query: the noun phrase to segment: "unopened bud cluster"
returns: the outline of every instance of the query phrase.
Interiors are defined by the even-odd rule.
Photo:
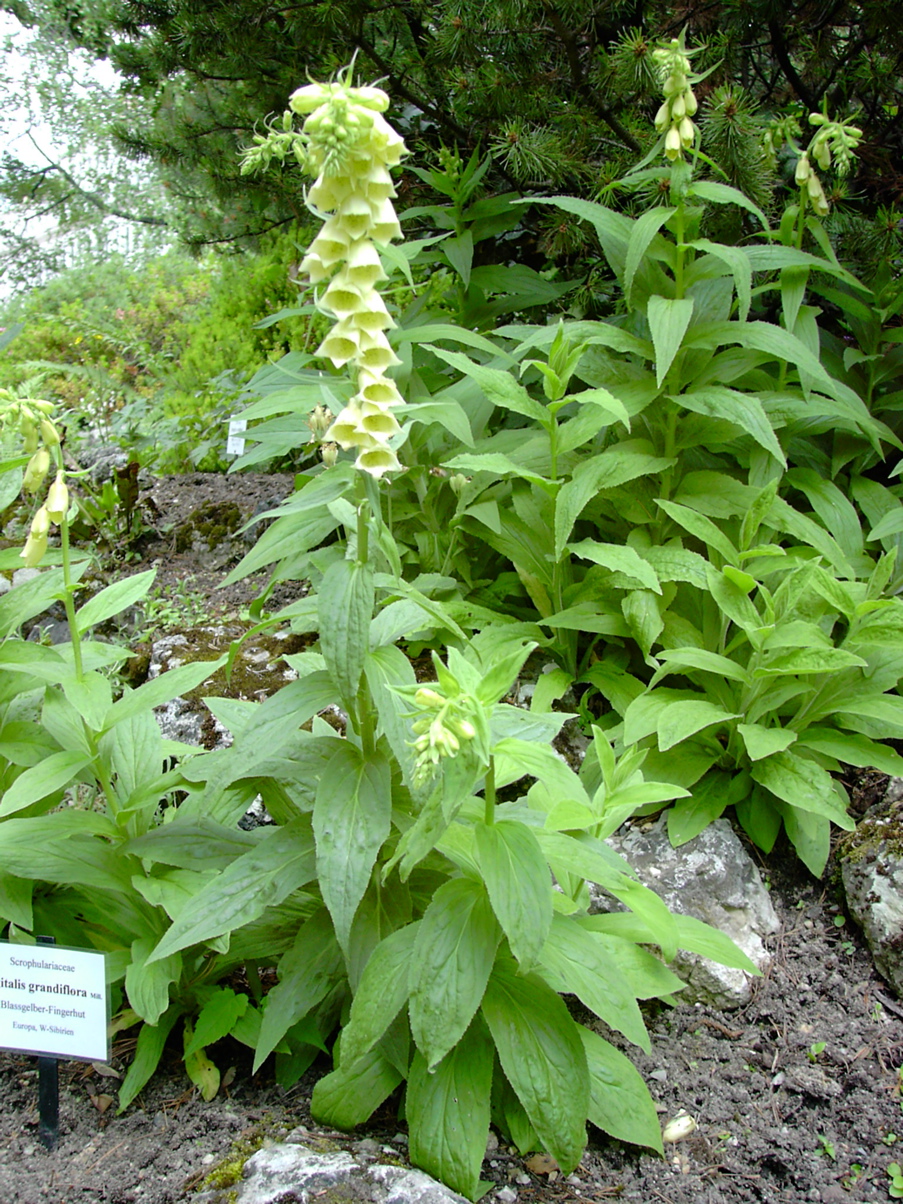
[[[682,158],[684,151],[692,149],[698,130],[692,119],[698,108],[698,103],[690,82],[690,59],[683,47],[682,39],[674,38],[668,44],[653,51],[653,59],[658,70],[664,93],[664,102],[656,113],[655,124],[657,132],[665,134],[665,155],[672,161]]]
[[[809,124],[817,127],[817,132],[797,161],[794,177],[798,188],[806,188],[806,194],[819,217],[825,217],[830,209],[823,185],[813,164],[813,159],[822,171],[827,171],[832,167],[839,177],[847,175],[853,165],[862,132],[859,128],[844,121],[833,121],[824,113],[809,113]]]
[[[464,745],[473,740],[477,732],[467,713],[476,705],[466,694],[450,700],[432,687],[420,687],[414,695],[415,706],[424,713],[413,723],[413,730],[416,736],[413,746],[417,755],[414,772],[416,781],[424,782],[432,776],[442,759],[456,756]]]
[[[402,236],[392,200],[396,195],[389,168],[396,166],[407,152],[402,139],[382,115],[390,103],[387,94],[376,87],[353,87],[342,81],[329,84],[312,84],[298,89],[289,100],[291,111],[305,117],[303,129],[308,169],[318,177],[308,193],[308,201],[317,212],[328,215],[300,267],[313,284],[326,283],[319,305],[336,320],[317,352],[339,367],[349,364],[355,369],[357,392],[321,438],[343,448],[358,448],[356,466],[376,477],[402,468],[389,442],[401,430],[392,410],[404,401],[386,370],[399,363],[385,333],[394,323],[375,285],[385,278],[377,247]]]
[[[41,488],[50,470],[52,459],[59,461],[60,434],[52,418],[54,407],[52,403],[44,400],[14,398],[7,390],[0,390],[0,429],[17,428],[23,439],[24,449],[31,457],[24,471],[22,486],[25,492],[36,494]],[[45,502],[34,515],[27,540],[21,555],[26,567],[37,567],[46,552],[51,523],[61,523],[69,508],[69,493],[61,465],[49,488]]]

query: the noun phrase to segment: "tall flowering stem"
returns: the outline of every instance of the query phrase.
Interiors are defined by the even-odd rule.
[[[291,112],[305,118],[297,155],[316,178],[307,195],[309,205],[325,222],[300,266],[313,285],[325,285],[319,304],[336,322],[317,351],[338,367],[347,365],[355,372],[356,393],[325,434],[324,439],[358,451],[356,466],[375,477],[402,469],[390,442],[401,430],[393,410],[404,403],[396,385],[385,373],[398,362],[385,333],[394,323],[375,285],[385,278],[377,247],[402,237],[392,200],[397,195],[389,172],[407,152],[401,137],[382,116],[390,101],[385,92],[375,87],[352,87],[345,79],[327,84],[311,84],[298,89],[289,100]]]

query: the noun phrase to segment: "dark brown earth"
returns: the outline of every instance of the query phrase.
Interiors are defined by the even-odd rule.
[[[835,892],[831,866],[824,882],[816,882],[781,849],[761,864],[782,928],[768,943],[774,962],[742,1012],[727,1013],[684,1005],[647,1011],[653,1053],[632,1052],[665,1122],[684,1109],[699,1125],[690,1137],[667,1147],[665,1161],[591,1132],[587,1153],[575,1176],[564,1179],[540,1161],[524,1159],[500,1145],[484,1164],[483,1177],[514,1190],[522,1204],[618,1199],[654,1204],[738,1204],[754,1200],[862,1204],[889,1199],[888,1165],[903,1160],[901,1069],[903,1065],[903,1007],[876,973]],[[128,1066],[135,1041],[126,1033],[116,1041],[110,1067],[60,1063],[61,1131],[59,1149],[49,1154],[37,1141],[37,1071],[34,1059],[0,1053],[0,1204],[73,1204],[77,1201],[158,1204],[187,1201],[216,1164],[310,1123],[309,1099],[315,1077],[329,1070],[324,1058],[299,1085],[287,1092],[276,1086],[269,1062],[253,1077],[248,1050],[227,1041],[213,1048],[212,1056],[230,1082],[212,1102],[205,1104],[183,1074],[176,1046],[167,1050],[159,1073],[123,1116],[116,1116],[116,1082]],[[290,490],[292,478],[198,476],[159,481],[151,493],[161,537],[146,538],[129,572],[156,562],[163,590],[182,589],[208,598],[207,617],[238,618],[265,582],[265,575],[219,592],[224,566],[211,567],[217,553],[202,538],[177,551],[173,531],[203,506],[235,503],[248,516]],[[395,1098],[353,1140],[370,1136],[404,1158],[405,1137]],[[865,774],[860,783],[859,812],[879,792],[880,780]]]

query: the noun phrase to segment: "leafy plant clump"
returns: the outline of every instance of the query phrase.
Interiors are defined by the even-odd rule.
[[[609,1035],[649,1049],[638,1000],[673,997],[681,983],[663,964],[681,947],[753,971],[723,935],[666,909],[604,841],[627,817],[668,803],[671,840],[686,841],[730,805],[758,845],[770,849],[782,825],[809,869],[823,872],[832,824],[853,827],[833,773],[842,762],[896,767],[900,759],[878,742],[903,730],[899,696],[901,612],[896,561],[903,503],[874,473],[895,434],[870,408],[885,384],[852,355],[842,377],[824,366],[814,296],[869,295],[833,255],[810,179],[842,145],[852,153],[855,127],[821,116],[795,201],[777,231],[737,188],[699,177],[692,57],[678,38],[655,53],[663,96],[656,149],[617,187],[657,201],[634,218],[565,195],[534,200],[594,226],[624,302],[610,320],[531,324],[530,312],[574,287],[522,266],[480,265],[478,244],[517,222],[512,197],[480,196],[481,162],[448,152],[432,177],[449,201],[431,211],[441,235],[401,244],[391,171],[408,152],[387,119],[385,92],[340,78],[295,91],[287,114],[247,154],[248,172],[276,157],[316,176],[307,198],[323,223],[304,260],[325,328],[318,356],[294,351],[252,379],[247,417],[260,420],[247,463],[278,447],[309,445],[320,455],[230,580],[272,565],[272,581],[308,577],[311,593],[272,617],[255,605],[261,624],[284,623],[319,642],[286,657],[299,677],[262,704],[211,697],[207,705],[234,736],[231,747],[206,754],[161,741],[152,708],[235,663],[238,643],[218,663],[185,665],[116,698],[108,672],[125,651],[88,639],[93,625],[148,595],[150,574],[116,584],[76,610],[79,564],[68,551],[69,511],[57,495],[37,511],[26,558],[52,566],[0,600],[0,663],[11,670],[0,736],[6,791],[0,807],[0,908],[16,941],[38,931],[105,949],[125,996],[115,1024],[143,1023],[119,1103],[125,1108],[153,1072],[168,1036],[179,1027],[187,1072],[209,1099],[220,1081],[208,1049],[228,1034],[253,1048],[255,1069],[274,1053],[278,1081],[292,1084],[322,1051],[333,1063],[314,1091],[312,1113],[326,1124],[353,1128],[402,1087],[413,1160],[474,1200],[490,1122],[521,1150],[546,1149],[566,1172],[580,1161],[588,1119],[616,1137],[661,1150],[660,1126],[644,1083]],[[73,644],[26,654],[15,629],[57,595],[65,598]],[[552,706],[575,683],[591,745],[577,773],[550,746],[569,716]],[[706,214],[727,205],[754,217],[762,234],[736,247],[707,237]],[[535,650],[551,661],[525,711],[505,698]],[[33,444],[36,403],[9,398],[8,416]],[[276,824],[247,833],[238,823],[258,795]],[[431,651],[432,681],[419,680],[400,643]],[[34,447],[4,466],[38,479]],[[279,981],[264,994],[259,970],[276,964]],[[340,733],[321,716],[336,705],[347,719]],[[591,909],[590,882],[614,910]],[[48,547],[51,521],[60,526],[60,552]],[[442,272],[453,290],[419,282]],[[587,1008],[578,1021],[563,994]]]

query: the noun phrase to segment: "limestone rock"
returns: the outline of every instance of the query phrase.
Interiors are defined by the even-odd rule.
[[[629,827],[624,834],[613,837],[608,842],[625,857],[640,880],[657,894],[673,912],[694,916],[727,934],[760,970],[765,970],[771,961],[762,939],[779,928],[778,918],[756,868],[727,820],[717,820],[691,841],[677,848],[670,846],[664,816],[650,828]],[[679,999],[683,1003],[699,1002],[722,1009],[742,1007],[750,1000],[750,980],[746,972],[725,967],[681,950],[671,968],[688,984]],[[603,892],[595,892],[594,910],[611,910],[611,902]]]
[[[903,813],[899,807],[900,790],[893,787],[900,779],[893,779],[884,803],[877,807],[861,821],[856,831],[844,840],[838,852],[841,865],[841,875],[848,908],[853,918],[861,927],[876,967],[898,995],[903,996]]]
[[[193,1198],[200,1204],[224,1204],[227,1199],[237,1204],[280,1204],[287,1201],[308,1204],[318,1197],[349,1204],[356,1201],[372,1204],[465,1204],[464,1199],[421,1171],[405,1167],[370,1162],[345,1151],[320,1153],[298,1144],[283,1144],[260,1150],[245,1163],[242,1181],[227,1191],[204,1191]]]

